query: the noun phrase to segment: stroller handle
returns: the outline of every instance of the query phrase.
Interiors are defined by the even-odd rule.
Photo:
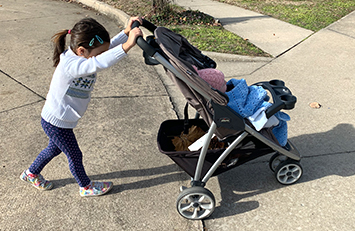
[[[156,49],[146,42],[146,40],[141,36],[139,36],[136,41],[137,45],[150,56],[152,56],[155,54],[156,50]],[[144,19],[142,19],[143,23],[144,24],[140,25],[139,21],[137,21],[133,22],[131,29],[133,29],[137,27],[142,26],[147,29],[151,32],[154,33],[155,29],[157,28],[155,25],[148,21]]]
[[[261,82],[253,84],[254,85],[260,86],[267,90],[271,93],[273,100],[273,105],[269,108],[266,111],[266,117],[269,118],[277,112],[281,110],[281,109],[290,110],[294,108],[297,101],[297,99],[285,85],[284,81],[278,80],[272,80],[268,82]]]

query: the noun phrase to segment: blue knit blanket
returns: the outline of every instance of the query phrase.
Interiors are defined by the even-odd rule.
[[[225,92],[229,98],[229,102],[227,105],[235,111],[244,118],[251,116],[259,109],[263,107],[269,108],[272,104],[268,102],[268,98],[266,90],[259,86],[248,86],[245,79],[237,80],[239,79],[232,79],[227,82],[227,89],[232,89],[226,92]],[[275,115],[279,121],[279,124],[272,129],[272,131],[281,146],[285,146],[287,142],[287,123],[290,119],[289,115],[283,112],[276,112]]]

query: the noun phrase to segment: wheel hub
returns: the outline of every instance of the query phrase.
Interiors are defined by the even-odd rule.
[[[298,181],[302,175],[303,171],[301,166],[300,166],[299,162],[292,160],[286,160],[285,162],[281,163],[281,164],[276,170],[275,174],[276,178],[281,184],[288,185],[292,184]]]
[[[179,196],[177,200],[177,209],[180,215],[181,215],[185,218],[193,220],[199,220],[204,219],[211,215],[214,210],[215,206],[215,200],[213,194],[208,190],[202,187],[196,186],[194,187],[188,188],[182,191]]]

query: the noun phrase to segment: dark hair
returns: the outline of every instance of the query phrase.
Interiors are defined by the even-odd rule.
[[[70,48],[75,52],[77,48],[81,46],[90,51],[95,48],[101,46],[103,42],[110,42],[110,38],[109,34],[105,28],[93,18],[84,18],[74,25],[73,29],[69,30],[63,30],[55,34],[52,38],[55,47],[53,56],[54,68],[58,65],[60,58],[60,54],[64,52],[65,48],[66,40],[66,36],[70,30],[71,39],[70,40]]]

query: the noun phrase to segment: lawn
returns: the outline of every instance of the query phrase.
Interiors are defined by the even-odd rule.
[[[226,30],[211,17],[201,12],[186,10],[173,4],[169,4],[168,10],[161,12],[154,11],[152,4],[152,0],[100,0],[123,11],[132,16],[140,15],[157,25],[166,27],[184,36],[195,46],[201,50],[252,56],[271,56],[252,44],[236,35]],[[264,14],[281,20],[313,31],[317,31],[329,25],[355,10],[355,0],[258,0],[215,0],[222,2],[236,5],[240,7]]]
[[[355,0],[279,0],[217,0],[217,1],[236,5],[240,7],[273,17],[297,26],[314,31],[317,31],[329,25],[355,10]]]

